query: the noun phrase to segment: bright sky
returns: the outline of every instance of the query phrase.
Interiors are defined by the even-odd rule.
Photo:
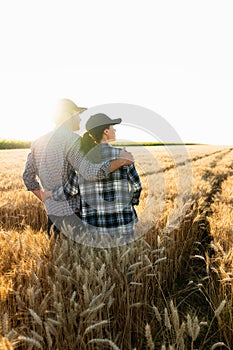
[[[155,112],[167,121],[176,131],[183,141],[229,145],[233,144],[231,121],[233,114],[233,61],[232,38],[233,28],[231,0],[218,1],[212,0],[181,1],[133,0],[92,0],[43,0],[38,1],[26,0],[1,1],[0,10],[0,30],[1,36],[0,75],[0,113],[1,117],[0,138],[21,139],[31,140],[48,131],[53,127],[51,119],[54,102],[59,98],[65,97],[73,99],[78,105],[90,107],[113,103],[130,104],[140,106]],[[130,129],[131,137],[137,141],[141,138],[151,140],[149,134],[150,126],[146,125],[142,134],[137,127]],[[126,134],[121,129],[119,137]]]

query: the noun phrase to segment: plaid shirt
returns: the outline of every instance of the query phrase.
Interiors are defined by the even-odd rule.
[[[28,156],[23,175],[23,180],[28,190],[36,190],[42,187],[52,191],[56,186],[60,186],[68,180],[68,175],[73,168],[89,180],[93,180],[100,178],[106,177],[108,173],[110,165],[110,158],[106,161],[100,164],[94,163],[83,157],[82,153],[80,151],[79,153],[81,137],[65,127],[61,126],[54,131],[47,134],[32,143],[31,151]],[[46,209],[48,215],[65,216],[73,214],[75,210],[79,205],[79,199],[77,197],[62,201],[59,202],[49,198],[45,203]]]
[[[68,199],[76,194],[80,194],[80,216],[84,224],[86,225],[89,232],[97,232],[103,234],[118,235],[133,235],[134,225],[137,220],[137,215],[133,205],[138,205],[142,187],[140,179],[134,165],[131,165],[122,167],[109,174],[105,179],[94,181],[87,181],[84,177],[79,175],[74,171],[71,172],[69,179],[62,188],[56,188],[53,192],[53,199],[60,200]],[[93,154],[88,158],[97,158],[101,155],[102,161],[114,157],[119,154],[120,148],[112,147],[108,144],[103,143],[95,147]]]

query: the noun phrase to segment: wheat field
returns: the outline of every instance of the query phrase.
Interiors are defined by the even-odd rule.
[[[143,189],[137,211],[139,218],[135,241],[120,247],[102,249],[75,243],[62,236],[49,239],[46,234],[46,217],[44,207],[22,184],[22,174],[29,149],[0,151],[1,170],[0,177],[0,193],[1,197],[0,214],[1,222],[0,233],[0,349],[12,349],[93,350],[97,349],[144,350],[195,350],[233,349],[233,314],[232,310],[233,296],[233,231],[232,227],[233,213],[233,147],[204,146],[187,146],[184,153],[180,147],[174,147],[171,152],[164,147],[131,147],[130,151],[135,155],[136,165],[142,181]]]

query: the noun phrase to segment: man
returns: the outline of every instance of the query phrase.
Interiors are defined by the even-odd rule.
[[[28,190],[33,192],[37,198],[44,202],[43,189],[52,190],[56,187],[65,183],[71,170],[75,170],[88,180],[94,180],[107,177],[109,173],[124,165],[133,164],[133,155],[124,150],[119,153],[119,158],[113,159],[100,163],[93,163],[83,157],[79,151],[80,147],[80,136],[73,132],[80,130],[80,115],[86,108],[79,107],[72,101],[68,99],[60,99],[58,103],[54,118],[56,126],[55,130],[41,137],[33,142],[31,147],[31,151],[28,156],[23,175],[23,180]],[[75,214],[78,208],[78,201],[75,197],[66,201],[56,201],[50,198],[45,201],[45,205],[48,218],[48,225],[47,229],[49,236],[51,233],[51,228],[55,223],[55,232],[60,232],[63,223],[72,225],[77,222],[77,218]]]

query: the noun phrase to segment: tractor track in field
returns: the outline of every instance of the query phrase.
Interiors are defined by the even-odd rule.
[[[204,212],[208,214],[208,215],[212,214],[211,205],[214,201],[215,197],[216,194],[222,192],[222,184],[228,177],[233,175],[233,163],[229,164],[226,171],[218,174],[217,175],[212,172],[208,170],[203,174],[202,179],[211,183],[211,187],[210,191],[206,194],[203,202],[200,208],[200,212],[202,213]],[[219,156],[216,160],[211,163],[210,168],[214,168],[218,166],[217,161],[218,161],[224,158]],[[226,154],[231,152],[232,150],[231,148]]]
[[[216,174],[207,170],[202,179],[211,183],[211,189],[205,195],[201,204],[198,206],[198,199],[194,199],[193,209],[189,223],[189,231],[183,239],[183,255],[180,261],[180,270],[177,276],[174,287],[177,292],[178,289],[178,302],[183,305],[186,311],[191,305],[199,311],[203,317],[209,316],[210,318],[214,317],[211,305],[211,296],[209,293],[212,288],[209,288],[210,285],[215,285],[217,291],[220,280],[220,262],[216,258],[219,254],[213,244],[214,238],[211,232],[210,224],[208,219],[213,213],[211,206],[215,200],[216,194],[221,194],[222,190],[222,184],[229,176],[233,176],[233,163],[232,161],[222,173]],[[212,168],[218,166],[218,161],[222,159],[228,153],[232,151],[232,147],[229,151],[222,155],[219,155],[211,165]],[[187,243],[189,239],[189,245]]]
[[[202,178],[206,181],[211,182],[211,188],[205,195],[202,202],[198,208],[199,214],[199,220],[197,221],[199,229],[200,234],[200,241],[202,245],[206,243],[209,244],[213,239],[210,228],[208,217],[213,214],[213,210],[212,210],[211,206],[215,199],[216,194],[221,194],[222,190],[222,184],[229,176],[233,176],[233,161],[227,168],[224,172],[217,174],[208,170],[203,174]],[[212,163],[211,167],[213,168],[217,166],[217,161],[223,159],[223,156],[218,158]],[[225,155],[233,150],[231,148],[228,153],[226,151]],[[213,254],[212,250],[206,249],[210,251],[208,252]],[[205,248],[203,252],[207,252]],[[204,258],[204,254],[203,255]]]
[[[218,155],[216,158],[216,160],[220,160],[221,159],[227,154],[233,150],[233,148],[230,148],[226,150],[220,150],[200,156],[194,156],[193,158],[189,158],[184,161],[181,161],[176,164],[172,164],[164,168],[154,171],[146,172],[145,174],[141,174],[140,177],[146,176],[149,175],[154,175],[162,173],[170,170],[176,168],[187,165],[187,164],[191,163],[191,164],[197,161],[202,160],[211,156],[218,154]],[[213,163],[213,165],[215,161],[214,159]],[[212,164],[211,162],[211,166],[212,168]]]

